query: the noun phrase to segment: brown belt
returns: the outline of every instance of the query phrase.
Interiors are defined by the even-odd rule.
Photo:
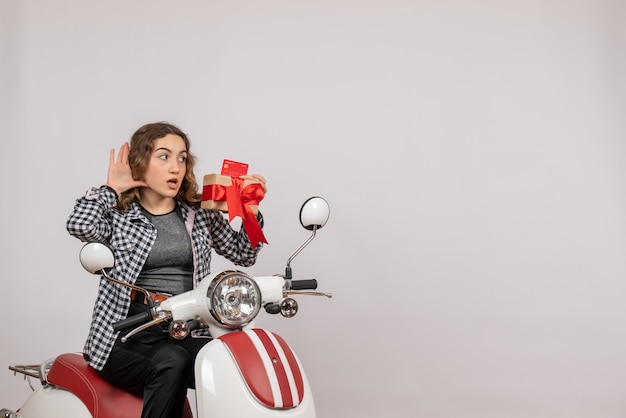
[[[140,303],[147,304],[146,298],[143,292],[132,289],[130,294],[131,300],[135,301]],[[169,298],[168,296],[148,291],[148,293],[154,302],[162,302]]]

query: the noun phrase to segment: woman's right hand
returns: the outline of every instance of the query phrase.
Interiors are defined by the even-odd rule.
[[[117,160],[115,157],[115,149],[111,149],[106,185],[112,188],[117,192],[118,196],[128,190],[138,187],[147,187],[146,183],[142,181],[138,181],[133,179],[131,170],[128,159],[130,148],[129,144],[125,141],[120,148],[118,153]]]

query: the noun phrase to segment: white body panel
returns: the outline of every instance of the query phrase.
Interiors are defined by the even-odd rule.
[[[265,305],[266,303],[275,302],[282,300],[283,296],[283,292],[285,284],[285,279],[279,276],[265,276],[261,277],[255,277],[254,279],[259,287],[263,296],[263,300],[262,305]]]
[[[37,390],[30,396],[24,405],[20,408],[19,415],[22,418],[37,418],[52,417],[75,418],[91,418],[92,415],[80,399],[71,393],[63,389],[52,386],[48,386]]]
[[[215,339],[206,345],[199,353],[196,359],[195,369],[196,385],[196,398],[199,418],[239,418],[243,417],[252,418],[259,417],[312,418],[316,416],[314,403],[308,380],[300,364],[305,390],[303,400],[296,408],[288,409],[271,409],[258,402],[248,388],[233,358],[223,342],[219,339]]]

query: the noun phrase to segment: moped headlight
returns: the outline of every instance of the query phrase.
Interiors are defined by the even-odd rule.
[[[224,271],[216,276],[212,281],[209,287],[207,295],[210,301],[210,311],[212,315],[217,321],[226,326],[232,328],[237,328],[246,325],[254,319],[260,310],[262,297],[261,292],[257,284],[251,277],[244,273],[239,271]]]

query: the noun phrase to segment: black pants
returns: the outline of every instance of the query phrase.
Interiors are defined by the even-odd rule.
[[[209,342],[211,338],[187,338],[182,341],[172,340],[166,331],[168,327],[164,324],[154,326],[130,338],[123,344],[118,338],[104,367],[99,373],[105,380],[131,393],[143,397],[144,401],[142,418],[181,418],[188,388],[194,388],[194,362],[197,354],[204,345]],[[146,306],[136,302],[132,302],[129,315],[145,310]]]

